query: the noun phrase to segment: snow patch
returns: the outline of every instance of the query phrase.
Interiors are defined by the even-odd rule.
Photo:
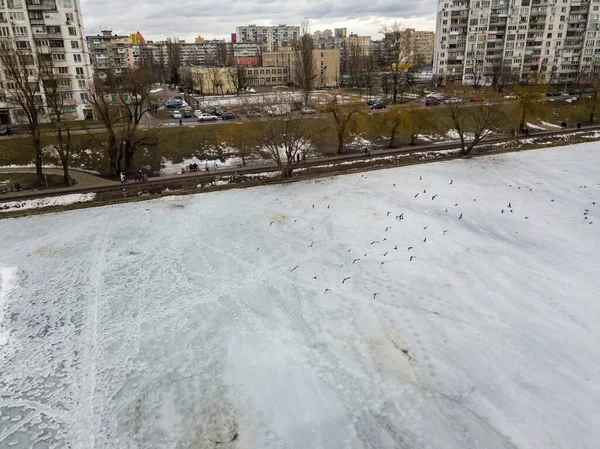
[[[9,294],[15,289],[17,274],[17,267],[4,267],[0,266],[0,348],[8,342],[8,331],[4,330],[6,326],[3,325],[4,315]]]
[[[11,212],[17,210],[26,210],[50,207],[55,206],[68,205],[76,203],[93,201],[96,197],[96,193],[87,193],[85,194],[70,194],[43,198],[12,201],[0,203],[0,213],[7,212]]]

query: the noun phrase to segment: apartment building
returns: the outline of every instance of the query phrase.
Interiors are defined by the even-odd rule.
[[[264,66],[259,67],[249,68],[245,70],[248,86],[265,86],[286,85],[290,80],[290,69],[286,67]]]
[[[112,34],[112,30],[105,30],[101,34],[93,36],[87,36],[87,41],[94,74],[103,80],[113,77],[117,77],[123,73],[134,65],[134,59],[132,49],[131,35],[120,35]]]
[[[357,49],[361,56],[367,56],[370,54],[371,40],[371,36],[361,36],[351,33],[348,38],[349,48],[353,49]]]
[[[280,48],[291,45],[299,39],[300,35],[300,26],[294,26],[283,25],[273,26],[257,26],[253,24],[246,26],[242,26],[236,27],[236,43],[254,43],[261,44],[264,51],[276,51]]]
[[[37,56],[32,59],[31,70],[35,70],[38,58],[46,58],[52,62],[61,78],[60,83],[69,90],[63,111],[65,119],[82,120],[92,115],[91,107],[86,104],[88,85],[92,78],[92,68],[84,31],[79,0],[0,0],[0,39],[8,39],[16,42],[17,48],[21,48],[25,51],[31,51]],[[0,66],[0,123],[25,123],[24,112],[10,101],[11,89],[10,82],[7,82],[5,71]],[[46,97],[42,87],[40,94],[43,105],[46,106]]]
[[[526,80],[531,72],[541,72],[548,82],[575,82],[584,78],[589,71],[600,67],[600,0],[486,0],[460,1],[438,0],[433,73],[438,81],[452,80],[468,84],[490,84],[500,77],[505,81]]]
[[[315,82],[315,87],[320,88],[338,86],[340,78],[340,51],[337,49],[313,49],[312,54],[313,73],[316,75]],[[275,52],[267,52],[263,53],[263,66],[268,67],[287,67],[290,72],[290,81],[294,81],[297,67],[296,58],[296,53],[291,47],[287,47]]]
[[[433,61],[434,50],[435,42],[435,33],[432,31],[423,31],[415,30],[413,34],[414,59],[422,63],[431,65]]]

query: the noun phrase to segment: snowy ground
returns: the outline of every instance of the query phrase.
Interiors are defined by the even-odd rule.
[[[393,169],[308,182],[190,196],[0,221],[0,448],[103,448],[176,449],[198,448],[547,449],[597,449],[600,438],[600,277],[600,199],[598,142],[574,146]]]

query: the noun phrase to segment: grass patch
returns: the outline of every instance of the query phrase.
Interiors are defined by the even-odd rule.
[[[35,173],[4,173],[0,173],[0,191],[11,190],[17,181],[23,188],[25,190],[32,188],[35,184],[37,180],[37,177]],[[54,174],[45,175],[49,188],[58,187],[65,187],[63,176]],[[36,189],[42,189],[46,187],[45,185],[41,186],[36,186]]]

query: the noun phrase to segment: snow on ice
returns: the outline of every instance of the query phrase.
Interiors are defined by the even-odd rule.
[[[600,336],[599,267],[600,217],[600,156],[597,142],[580,145],[399,168],[288,184],[202,194],[0,221],[0,437],[0,447],[101,449],[276,448],[545,449],[549,448],[597,449],[600,438]]]
[[[0,202],[0,213],[7,212],[12,212],[18,210],[25,210],[43,208],[53,206],[69,205],[80,202],[87,202],[92,201],[96,198],[96,193],[88,193],[86,194],[70,194],[34,199],[19,200],[3,202]]]

